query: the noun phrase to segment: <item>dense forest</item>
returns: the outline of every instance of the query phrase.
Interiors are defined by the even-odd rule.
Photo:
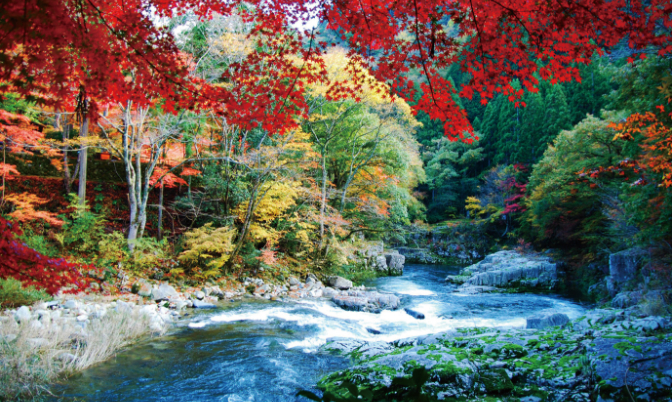
[[[551,253],[565,264],[567,278],[588,301],[606,303],[613,294],[603,282],[613,254],[623,250],[640,249],[648,289],[668,289],[672,262],[672,43],[672,5],[669,1],[544,3],[465,1],[338,1],[326,3],[238,1],[21,1],[5,5],[0,12],[0,175],[0,307],[9,309],[71,294],[115,298],[139,294],[165,283],[186,291],[215,288],[271,297],[264,284],[281,285],[295,277],[326,281],[335,276],[360,284],[390,272],[377,270],[364,259],[373,247],[453,248],[441,262],[455,264],[458,250],[476,250],[463,261],[474,262],[500,250]],[[433,233],[449,231],[450,245],[433,241]],[[669,293],[658,310],[670,313]],[[21,389],[0,395],[24,395]],[[0,384],[10,384],[3,371]]]

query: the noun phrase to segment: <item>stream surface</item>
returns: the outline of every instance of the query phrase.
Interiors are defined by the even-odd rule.
[[[389,341],[435,333],[462,327],[524,328],[528,316],[542,311],[566,313],[572,319],[581,316],[584,310],[580,304],[558,296],[526,294],[486,294],[470,295],[453,292],[456,286],[445,283],[445,275],[459,273],[458,267],[408,264],[402,277],[378,278],[367,284],[385,292],[392,292],[402,297],[403,305],[425,315],[425,320],[416,320],[402,309],[378,314],[342,310],[326,299],[285,302],[264,302],[253,300],[229,303],[222,309],[192,316],[192,321],[185,320],[171,335],[139,344],[106,362],[79,373],[54,392],[60,400],[97,401],[302,401],[294,395],[301,389],[315,390],[314,386],[323,375],[349,367],[349,359],[320,352],[318,348],[334,337]]]

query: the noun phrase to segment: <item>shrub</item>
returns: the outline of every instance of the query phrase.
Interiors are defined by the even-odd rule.
[[[213,228],[211,223],[207,223],[202,227],[194,229],[184,234],[184,251],[179,255],[178,260],[189,270],[203,280],[220,273],[220,269],[226,264],[234,247],[233,241],[236,233],[236,229],[228,227]]]
[[[23,305],[30,305],[38,301],[45,300],[51,300],[51,296],[44,291],[35,289],[34,286],[23,287],[20,281],[12,278],[5,279],[0,279],[0,308],[12,308]]]

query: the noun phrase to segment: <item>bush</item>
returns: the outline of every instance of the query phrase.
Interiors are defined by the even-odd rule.
[[[88,205],[80,205],[78,197],[73,196],[69,207],[74,209],[70,220],[63,225],[63,232],[55,236],[63,247],[82,253],[90,253],[98,250],[98,245],[105,235],[104,230],[105,219],[101,216],[90,211]]]
[[[0,308],[12,308],[24,305],[31,305],[42,300],[52,300],[51,296],[42,290],[38,290],[31,286],[24,288],[21,282],[12,278],[5,279],[0,279]]]

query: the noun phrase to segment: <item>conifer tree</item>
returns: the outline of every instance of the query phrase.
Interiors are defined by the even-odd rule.
[[[537,143],[537,149],[535,155],[541,157],[546,148],[561,131],[571,128],[570,117],[570,111],[563,88],[559,85],[553,85],[548,91],[544,101],[546,108],[544,128],[540,137]]]

